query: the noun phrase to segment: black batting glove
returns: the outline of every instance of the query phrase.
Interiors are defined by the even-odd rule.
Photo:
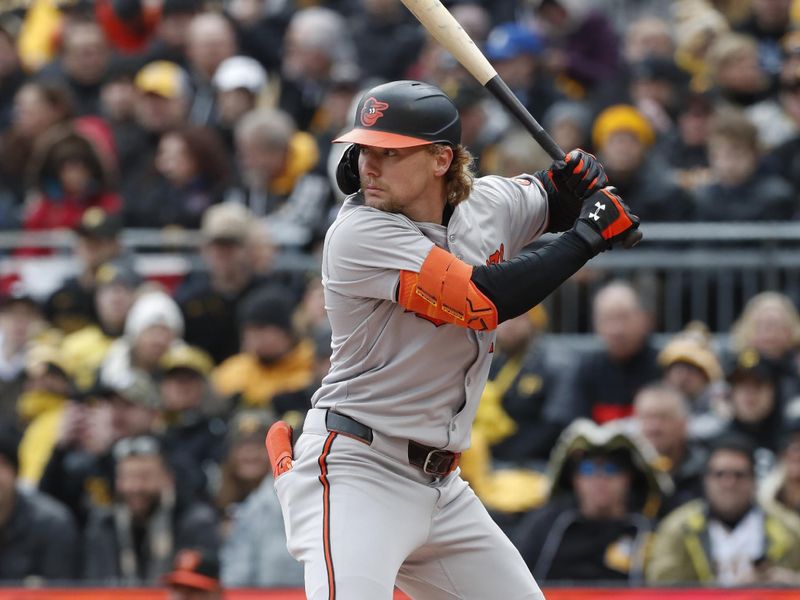
[[[611,248],[615,244],[622,241],[629,232],[636,230],[639,226],[640,220],[621,199],[614,188],[609,186],[595,192],[586,198],[574,227],[574,231],[589,244],[595,254]]]
[[[581,211],[583,199],[605,186],[608,180],[602,165],[594,156],[577,148],[566,155],[565,160],[555,161],[548,170],[533,174],[542,184],[547,194],[550,217],[548,231],[556,233],[572,228]]]

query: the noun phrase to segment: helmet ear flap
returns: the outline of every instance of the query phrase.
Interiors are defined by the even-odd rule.
[[[344,152],[337,166],[336,173],[336,179],[338,187],[344,194],[349,195],[357,192],[360,188],[360,178],[358,172],[358,159],[360,148],[357,144],[350,144]]]

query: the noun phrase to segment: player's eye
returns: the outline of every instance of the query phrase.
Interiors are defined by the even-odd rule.
[[[395,149],[386,148],[383,152],[384,156],[391,157],[396,156],[397,154],[397,150]]]

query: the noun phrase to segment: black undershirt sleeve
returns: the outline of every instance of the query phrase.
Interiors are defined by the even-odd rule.
[[[480,290],[484,294],[492,301],[497,309],[499,323],[525,313],[543,300],[596,254],[586,242],[573,230],[569,230],[550,243],[539,249],[526,251],[509,260],[496,264],[474,267],[471,279]]]

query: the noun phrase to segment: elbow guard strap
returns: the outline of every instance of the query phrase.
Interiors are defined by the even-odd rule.
[[[397,302],[406,309],[428,318],[476,330],[494,330],[498,323],[497,308],[478,288],[471,280],[473,267],[465,263],[441,248],[434,246],[426,258],[419,272],[401,271]]]

